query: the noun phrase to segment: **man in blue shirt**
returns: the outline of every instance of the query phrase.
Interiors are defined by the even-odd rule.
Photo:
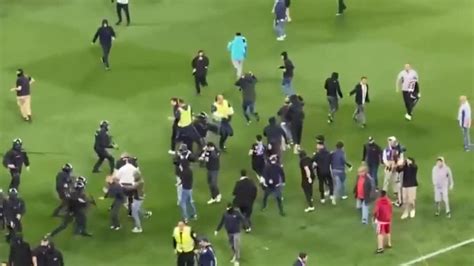
[[[274,29],[276,33],[277,37],[277,41],[284,41],[286,37],[285,30],[285,24],[287,19],[286,6],[285,1],[283,0],[275,0],[277,1],[275,4],[273,12],[275,14]]]
[[[108,25],[108,20],[103,18],[102,22],[101,27],[98,28],[93,38],[92,43],[93,44],[99,39],[103,54],[101,58],[102,62],[104,65],[106,70],[110,69],[109,61],[108,59],[112,44],[112,41],[115,40],[116,35],[112,27]]]
[[[207,238],[201,238],[199,242],[200,247],[199,252],[198,266],[217,266],[217,260],[214,249],[213,248],[211,244]]]
[[[236,70],[236,78],[238,79],[242,76],[243,72],[243,64],[245,57],[246,59],[247,51],[247,42],[245,37],[239,32],[238,31],[235,35],[234,39],[228,43],[227,48],[230,53],[232,62],[233,65]]]
[[[352,165],[346,161],[346,157],[344,149],[344,143],[340,140],[336,145],[336,150],[331,153],[331,169],[333,177],[335,182],[334,201],[335,202],[337,198],[347,199],[348,197],[346,194],[345,186],[346,174],[345,170],[346,166],[349,168],[349,172],[352,168]]]
[[[285,182],[285,176],[284,172],[282,168],[278,163],[278,155],[271,155],[269,158],[269,164],[265,168],[263,174],[263,181],[264,191],[262,211],[266,208],[267,204],[268,196],[273,195],[276,199],[278,205],[279,211],[281,216],[286,216],[283,210],[282,195],[282,187]]]

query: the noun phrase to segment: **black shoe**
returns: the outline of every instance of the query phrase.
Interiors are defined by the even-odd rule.
[[[30,123],[32,123],[32,116],[30,115],[28,115],[28,120],[26,120]]]
[[[382,254],[384,251],[384,249],[380,248],[378,249],[377,249],[375,253],[378,254]]]
[[[121,21],[119,21],[114,24],[117,25],[117,26],[121,24]]]
[[[87,232],[83,232],[79,234],[82,236],[85,237],[92,237],[93,235]]]

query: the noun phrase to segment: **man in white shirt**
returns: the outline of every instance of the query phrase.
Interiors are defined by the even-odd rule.
[[[460,126],[462,130],[463,136],[464,149],[467,153],[470,149],[472,145],[470,141],[470,135],[471,119],[472,121],[471,114],[471,108],[467,98],[467,96],[463,95],[464,96],[460,96],[460,106],[458,112],[458,121]]]
[[[124,165],[114,172],[114,177],[118,179],[120,184],[124,189],[125,195],[126,195],[128,200],[126,205],[125,205],[128,209],[129,215],[131,215],[132,205],[134,192],[133,187],[135,184],[135,175],[140,172],[138,168],[133,165],[127,160],[125,160],[125,165]]]
[[[129,0],[116,0],[116,8],[118,19],[116,25],[120,25],[122,21],[122,10],[124,11],[126,16],[127,22],[127,26],[131,25],[130,24],[129,4]],[[112,4],[113,2],[115,0],[112,0]]]
[[[418,76],[417,72],[413,69],[410,64],[405,64],[404,69],[398,74],[396,82],[396,91],[398,92],[401,86],[403,97],[406,110],[405,118],[410,121],[412,118],[411,114],[413,103],[413,93],[417,84],[418,80]],[[418,97],[420,95],[415,95]]]

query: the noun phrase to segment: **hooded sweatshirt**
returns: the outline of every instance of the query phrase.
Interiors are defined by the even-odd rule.
[[[330,78],[326,79],[324,87],[326,91],[327,96],[335,97],[340,96],[338,97],[343,98],[343,96],[338,79],[338,73],[334,72],[331,76]]]
[[[227,48],[231,55],[231,59],[235,61],[240,61],[245,59],[247,50],[247,43],[246,38],[242,36],[236,35],[233,40],[229,42]]]
[[[389,198],[385,196],[386,197],[381,197],[376,201],[374,211],[374,216],[376,220],[380,223],[390,223],[392,218],[392,204]]]
[[[433,185],[437,188],[448,188],[454,185],[453,182],[453,178],[452,173],[450,167],[444,164],[442,167],[440,167],[436,165],[433,167],[432,173],[432,177]]]

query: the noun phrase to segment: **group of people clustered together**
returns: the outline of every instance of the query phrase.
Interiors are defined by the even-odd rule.
[[[346,159],[343,142],[339,141],[333,151],[328,149],[324,135],[316,136],[316,150],[312,157],[300,147],[305,117],[303,97],[295,93],[292,84],[295,68],[287,52],[282,52],[282,89],[286,97],[285,102],[252,144],[249,153],[252,169],[263,192],[262,210],[266,210],[268,197],[273,196],[276,200],[281,215],[285,216],[283,205],[283,189],[285,182],[282,152],[293,147],[293,152],[300,157],[301,185],[307,204],[305,212],[314,212],[313,185],[317,179],[320,196],[320,201],[323,205],[328,197],[333,205],[348,198],[345,187],[347,169],[351,170],[352,166]],[[217,260],[214,251],[207,238],[197,236],[188,224],[191,219],[197,220],[197,212],[193,198],[193,163],[197,163],[206,168],[210,195],[209,204],[221,202],[222,198],[218,184],[221,152],[227,152],[226,141],[233,136],[232,119],[235,110],[223,95],[217,95],[211,107],[211,116],[204,112],[194,114],[190,105],[180,98],[172,98],[173,120],[171,141],[169,153],[174,157],[177,193],[177,203],[182,213],[182,219],[173,231],[173,246],[177,254],[177,266],[191,266],[197,261],[199,266],[216,266]],[[13,147],[4,155],[3,164],[11,174],[11,182],[7,194],[0,190],[0,228],[7,230],[7,241],[13,243],[9,261],[30,261],[36,265],[62,265],[62,256],[50,239],[74,222],[74,233],[88,237],[92,236],[87,230],[87,208],[96,201],[85,193],[87,177],[73,175],[73,167],[69,162],[63,166],[56,177],[56,190],[61,203],[51,215],[64,218],[62,223],[44,237],[40,246],[31,253],[29,246],[21,237],[22,227],[21,221],[26,210],[24,201],[19,196],[20,177],[24,165],[28,171],[30,162],[20,138],[13,140]],[[378,241],[376,254],[384,253],[384,248],[391,247],[390,228],[392,217],[392,204],[404,209],[401,219],[414,218],[417,181],[417,164],[413,158],[405,156],[405,148],[392,136],[387,139],[387,148],[381,148],[371,136],[363,147],[362,164],[358,169],[354,192],[363,225],[370,222],[369,206],[374,201],[373,221],[377,227]],[[104,120],[100,124],[95,136],[94,150],[99,158],[92,170],[96,174],[105,160],[110,164],[110,173],[106,178],[105,194],[98,199],[112,198],[110,213],[112,230],[121,230],[119,215],[120,210],[124,205],[134,222],[133,233],[143,233],[142,218],[149,218],[153,213],[142,209],[145,183],[138,166],[138,159],[124,152],[116,162],[107,149],[118,148],[109,133],[109,122]],[[243,168],[232,192],[233,198],[216,229],[215,234],[224,226],[233,252],[232,263],[239,266],[240,258],[241,229],[251,233],[251,215],[259,189]],[[247,52],[247,39],[239,32],[227,46],[238,79],[235,84],[242,93],[242,108],[247,124],[261,119],[255,108],[257,76],[250,72],[244,73],[243,65]],[[432,179],[435,193],[436,215],[440,215],[441,201],[445,204],[446,217],[451,218],[448,191],[453,188],[453,176],[443,157],[439,157],[432,171]],[[412,112],[420,97],[418,74],[407,64],[397,77],[397,90],[401,87],[406,109],[405,120],[412,120]],[[25,121],[31,122],[30,85],[35,81],[20,69],[17,72],[17,84],[12,90],[16,92],[21,113]],[[370,101],[367,77],[362,77],[350,94],[355,96],[356,107],[352,117],[363,129],[366,125],[365,106]],[[339,74],[335,72],[324,83],[329,106],[327,123],[333,123],[343,95],[339,83]],[[191,63],[197,95],[207,84],[209,59],[201,49]],[[104,52],[103,59],[105,67],[109,69],[108,56],[115,33],[105,19],[93,39],[99,39]],[[464,132],[464,148],[468,151],[471,146],[469,138],[470,108],[466,97],[462,96],[458,120]],[[307,265],[307,254],[301,251],[294,265]],[[379,166],[383,166],[384,182],[378,183]],[[208,140],[212,132],[220,138],[218,144]],[[276,1],[274,8],[275,14],[283,13],[278,9],[283,1]],[[390,187],[393,193],[393,203],[386,195]],[[285,40],[280,30],[277,26],[278,39]],[[285,11],[285,21],[290,13]],[[11,265],[31,265],[16,263]]]

